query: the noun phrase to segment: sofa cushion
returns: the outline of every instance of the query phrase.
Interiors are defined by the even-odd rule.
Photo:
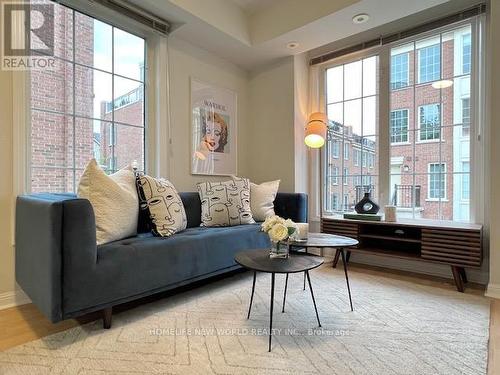
[[[141,210],[147,211],[151,222],[151,226],[153,234],[163,237],[167,237],[186,229],[187,223],[186,214],[184,206],[178,193],[173,184],[169,180],[156,178],[146,175],[140,175],[137,179],[137,189],[139,197]]]
[[[64,299],[64,307],[66,314],[79,311],[89,306],[94,306],[131,297],[149,291],[166,289],[182,280],[187,280],[235,266],[234,255],[239,251],[270,246],[268,236],[260,230],[260,225],[254,224],[245,226],[210,228],[198,227],[185,230],[170,237],[156,237],[148,233],[99,246],[97,250],[97,262],[91,275],[71,275],[80,279],[78,283],[78,292],[73,290],[70,299]]]
[[[78,196],[89,200],[94,210],[96,225],[96,239],[98,245],[117,240],[137,234],[139,210],[138,198],[135,183],[135,176],[132,168],[128,166],[111,175],[107,175],[97,164],[96,160],[92,159],[88,164],[80,180],[78,188]]]
[[[198,183],[197,186],[201,201],[201,207],[202,213],[201,217],[202,225],[207,227],[222,226],[231,226],[255,223],[251,213],[250,202],[250,185],[248,179],[235,177],[231,180],[222,182],[208,182]]]
[[[250,200],[252,215],[255,221],[263,221],[267,218],[275,215],[274,206],[274,202],[279,188],[280,180],[265,182],[260,184],[250,183]]]

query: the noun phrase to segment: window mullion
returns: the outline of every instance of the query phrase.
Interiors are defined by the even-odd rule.
[[[76,11],[72,10],[72,22],[73,26],[72,31],[72,55],[73,59],[72,68],[72,122],[73,133],[72,142],[73,149],[72,155],[73,191],[77,193],[76,180],[76,120],[75,116],[76,112],[76,69],[75,65],[76,57],[76,30],[76,21],[75,12]]]

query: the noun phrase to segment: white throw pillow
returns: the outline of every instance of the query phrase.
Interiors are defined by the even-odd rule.
[[[185,209],[181,199],[177,191],[172,183],[165,179],[158,179],[145,175],[138,178],[138,191],[141,208],[147,211],[151,221],[153,234],[158,236],[167,237],[186,229],[187,225],[187,219]]]
[[[276,180],[262,183],[258,185],[253,183],[250,184],[250,200],[251,210],[253,218],[257,221],[264,221],[268,217],[275,215],[274,206],[274,202],[279,188],[280,180]]]
[[[202,226],[210,227],[213,226],[231,226],[255,223],[252,216],[250,205],[250,184],[248,179],[238,178],[234,178],[233,180],[221,182],[204,182],[197,185],[201,201]]]
[[[135,175],[131,166],[129,166],[120,170],[114,174],[108,175],[98,166],[96,160],[92,159],[87,166],[80,180],[78,188],[78,196],[89,200],[93,208],[96,222],[96,236],[98,245],[136,235],[137,234],[138,214],[139,207],[135,181]]]

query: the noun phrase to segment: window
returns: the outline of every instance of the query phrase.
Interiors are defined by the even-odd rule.
[[[467,138],[470,134],[470,98],[463,98],[461,102],[462,104],[462,136]]]
[[[75,191],[82,172],[91,158],[95,158],[107,173],[111,173],[136,160],[140,170],[144,170],[144,147],[145,135],[144,96],[146,40],[140,37],[62,5],[54,3],[54,33],[65,37],[56,41],[54,50],[55,60],[54,67],[30,71],[31,115],[31,151],[30,155],[31,181],[30,191],[41,191],[56,192]]]
[[[359,167],[361,155],[361,151],[357,149],[354,149],[353,152],[354,165]]]
[[[473,65],[467,74],[463,74],[463,37],[469,34],[472,51],[478,37],[472,32],[471,24],[464,23],[459,25],[452,25],[433,34],[429,33],[423,38],[418,36],[390,46],[390,55],[396,55],[402,52],[409,53],[409,83],[406,88],[398,90],[388,90],[389,102],[389,155],[380,155],[390,160],[391,165],[388,191],[385,193],[397,208],[399,218],[469,221],[471,216],[470,189],[471,180],[470,174],[475,164],[473,159],[476,153],[472,152],[472,143],[478,141],[470,139],[471,128],[474,124],[474,99],[472,95],[472,86],[478,84]],[[427,68],[423,72],[423,60],[429,61],[431,54],[440,58],[441,62],[436,61],[434,73],[430,74]],[[444,88],[434,88],[430,81],[435,78],[453,81],[453,86]],[[381,71],[380,74],[391,78],[391,74]]]
[[[332,182],[334,185],[338,185],[339,168],[337,167],[333,167],[333,173]]]
[[[352,161],[340,157],[336,162],[339,168],[339,185],[330,184],[322,191],[326,196],[325,203],[334,194],[338,194],[340,210],[351,209],[358,196],[370,187],[374,198],[387,197],[388,203],[396,205],[399,218],[467,221],[474,217],[471,211],[472,201],[477,196],[471,193],[473,183],[471,176],[479,162],[476,158],[482,151],[482,141],[469,136],[477,122],[475,118],[479,112],[475,106],[480,97],[473,97],[480,84],[475,58],[468,59],[469,34],[471,51],[476,51],[480,63],[483,57],[482,45],[477,44],[484,33],[484,21],[477,17],[471,22],[465,21],[398,41],[358,53],[354,57],[344,56],[319,69],[325,76],[319,78],[320,86],[324,90],[320,100],[328,114],[330,126],[325,149],[338,147],[343,156],[344,145],[348,144]],[[383,171],[384,191],[379,191],[379,164],[382,160],[389,168]],[[451,80],[452,86],[439,88],[435,80]],[[379,64],[378,54],[389,57],[388,64]],[[383,127],[384,141],[379,149],[379,126]],[[388,120],[384,123],[378,123],[378,113]],[[471,64],[470,68],[461,66],[463,61]],[[360,161],[356,150],[360,150]]]
[[[462,36],[462,74],[470,74],[471,66],[471,35],[472,34],[468,33]]]
[[[440,104],[432,104],[430,105],[424,105],[419,107],[419,137],[420,141],[440,139],[441,129],[441,119]]]
[[[429,173],[428,196],[429,199],[446,199],[446,178],[445,171],[446,173],[446,168],[445,164],[431,163],[429,166]]]
[[[418,50],[418,59],[419,83],[424,83],[432,81],[439,80],[441,75],[440,73],[441,69],[441,48],[440,44],[435,44],[430,46],[422,48]]]
[[[338,210],[339,200],[338,194],[334,193],[332,196],[332,210]]]
[[[390,116],[390,131],[391,143],[404,143],[408,142],[408,109],[402,109],[400,110],[395,110],[391,111]]]
[[[340,150],[340,142],[337,140],[333,140],[332,143],[332,156],[335,158],[339,158]]]
[[[378,185],[378,165],[376,156],[378,151],[378,105],[379,79],[378,68],[379,60],[378,56],[369,56],[359,59],[354,59],[347,63],[325,68],[325,108],[328,115],[329,123],[328,137],[324,151],[326,155],[342,153],[338,161],[340,184],[332,184],[333,179],[325,184],[324,195],[325,208],[327,212],[334,193],[339,197],[339,210],[352,209],[347,204],[355,202],[362,190],[361,182],[363,175],[372,174],[374,186]],[[370,162],[368,159],[368,152],[374,155]],[[374,187],[372,193],[375,198],[377,193]],[[328,170],[323,171],[327,174]],[[371,167],[367,166],[371,163]]]
[[[468,162],[462,162],[462,170],[463,174],[461,175],[462,179],[461,184],[462,184],[461,189],[461,199],[466,201],[470,200],[470,162],[466,161]]]
[[[392,90],[399,89],[408,86],[409,82],[408,57],[408,53],[403,53],[391,56],[391,78],[390,85]]]

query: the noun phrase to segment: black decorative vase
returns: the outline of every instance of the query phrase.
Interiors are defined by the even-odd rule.
[[[363,199],[360,200],[355,206],[355,211],[359,214],[377,214],[380,208],[370,197],[370,193],[368,191],[366,194],[365,192]]]

